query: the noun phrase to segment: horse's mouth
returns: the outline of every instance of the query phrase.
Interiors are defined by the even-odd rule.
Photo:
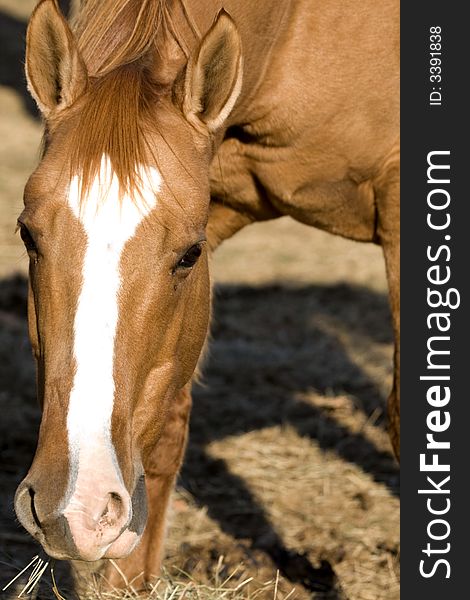
[[[79,551],[74,544],[67,550],[50,545],[42,532],[37,533],[33,536],[41,545],[44,551],[50,558],[58,560],[70,560],[86,562],[95,562],[104,559],[119,559],[127,557],[135,548],[142,537],[135,533],[127,529],[121,533],[115,541],[103,547],[96,546],[88,549],[84,552]]]

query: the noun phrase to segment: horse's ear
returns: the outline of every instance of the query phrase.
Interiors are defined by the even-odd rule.
[[[240,92],[242,81],[242,64],[241,41],[238,31],[232,19],[223,8],[219,13],[213,25],[203,39],[196,53],[188,62],[184,85],[184,97],[183,110],[188,120],[201,122],[212,132],[216,131],[224,122],[233,108]]]
[[[55,0],[42,0],[37,6],[32,15],[27,29],[26,52],[26,74],[29,90],[43,115],[47,118],[54,110],[64,108],[71,105],[86,89],[88,79],[85,66],[81,58],[72,33],[65,19],[58,8]]]

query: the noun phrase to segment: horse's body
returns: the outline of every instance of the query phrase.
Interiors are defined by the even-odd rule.
[[[21,227],[32,256],[30,322],[32,342],[39,365],[38,389],[45,408],[37,454],[29,474],[17,493],[16,507],[21,522],[56,556],[93,560],[103,556],[121,558],[120,567],[130,579],[142,571],[146,580],[159,571],[166,506],[184,451],[190,400],[189,384],[207,331],[209,293],[203,232],[211,249],[248,223],[288,214],[303,222],[356,240],[378,242],[384,247],[397,345],[399,341],[399,185],[398,4],[396,0],[338,1],[198,1],[116,0],[114,14],[111,0],[87,0],[77,18],[74,38],[51,0],[44,0],[32,17],[28,35],[27,70],[30,88],[47,121],[45,158],[28,185]],[[108,348],[113,372],[110,391],[102,384],[108,408],[95,412],[93,365],[86,365],[87,335],[77,338],[93,306],[91,293],[111,268],[117,273],[103,293],[116,314],[103,331],[103,354]],[[68,430],[69,455],[58,462],[52,493],[43,480],[54,453],[51,439]],[[55,251],[85,265],[79,274],[51,260],[37,239],[55,241]],[[149,256],[179,257],[171,273],[181,278],[167,287],[164,270],[152,272]],[[89,508],[87,494],[100,474],[105,473],[101,504]],[[84,396],[106,432],[96,431],[83,420]],[[398,397],[391,394],[392,439],[398,452]],[[99,175],[116,192],[111,204],[96,192]],[[100,245],[114,217],[119,224],[104,250]],[[139,213],[131,188],[137,184],[145,201]],[[145,472],[149,514],[145,533],[145,498],[141,475]],[[107,539],[88,543],[87,531]],[[165,235],[143,225],[159,222]],[[96,219],[102,203],[107,206],[104,220]],[[88,464],[95,457],[99,466],[96,476]],[[130,208],[115,216],[113,204]],[[59,166],[71,163],[71,178]],[[92,279],[89,272],[93,260],[98,265]],[[108,305],[104,301],[101,315],[106,320]],[[397,352],[395,386],[399,384]],[[53,332],[56,349],[48,342]],[[100,323],[95,334],[100,344]],[[96,434],[94,446],[87,440]]]

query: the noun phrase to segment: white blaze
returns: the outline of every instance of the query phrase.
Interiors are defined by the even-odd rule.
[[[94,181],[82,207],[80,205],[80,180],[77,175],[71,181],[68,200],[69,205],[84,227],[87,237],[87,244],[83,265],[82,284],[74,321],[74,339],[73,348],[76,367],[69,403],[67,422],[69,444],[76,480],[72,484],[76,491],[81,487],[87,488],[91,482],[85,472],[99,473],[108,469],[115,460],[111,437],[111,421],[115,389],[113,371],[115,338],[118,321],[118,296],[121,283],[120,274],[120,260],[125,244],[133,237],[138,226],[145,217],[156,205],[156,197],[161,185],[161,177],[156,169],[149,167],[141,168],[141,188],[134,198],[124,196],[120,201],[118,182],[107,157],[103,157],[99,174]]]

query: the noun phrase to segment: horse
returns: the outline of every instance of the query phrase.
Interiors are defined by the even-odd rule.
[[[354,240],[382,245],[385,260],[396,344],[394,385],[389,400],[390,434],[397,456],[399,447],[399,49],[397,0],[252,1],[236,0],[84,0],[70,24],[54,0],[40,0],[32,15],[27,29],[26,81],[45,122],[40,164],[28,180],[18,226],[30,260],[28,306],[29,333],[37,368],[37,387],[42,416],[36,452],[31,467],[14,495],[17,519],[53,558],[83,561],[115,560],[126,579],[144,584],[160,572],[167,506],[184,455],[191,403],[191,383],[198,375],[206,344],[211,308],[209,257],[219,244],[250,223],[289,215],[299,221]],[[114,586],[122,585],[121,575],[109,568],[105,577]]]

